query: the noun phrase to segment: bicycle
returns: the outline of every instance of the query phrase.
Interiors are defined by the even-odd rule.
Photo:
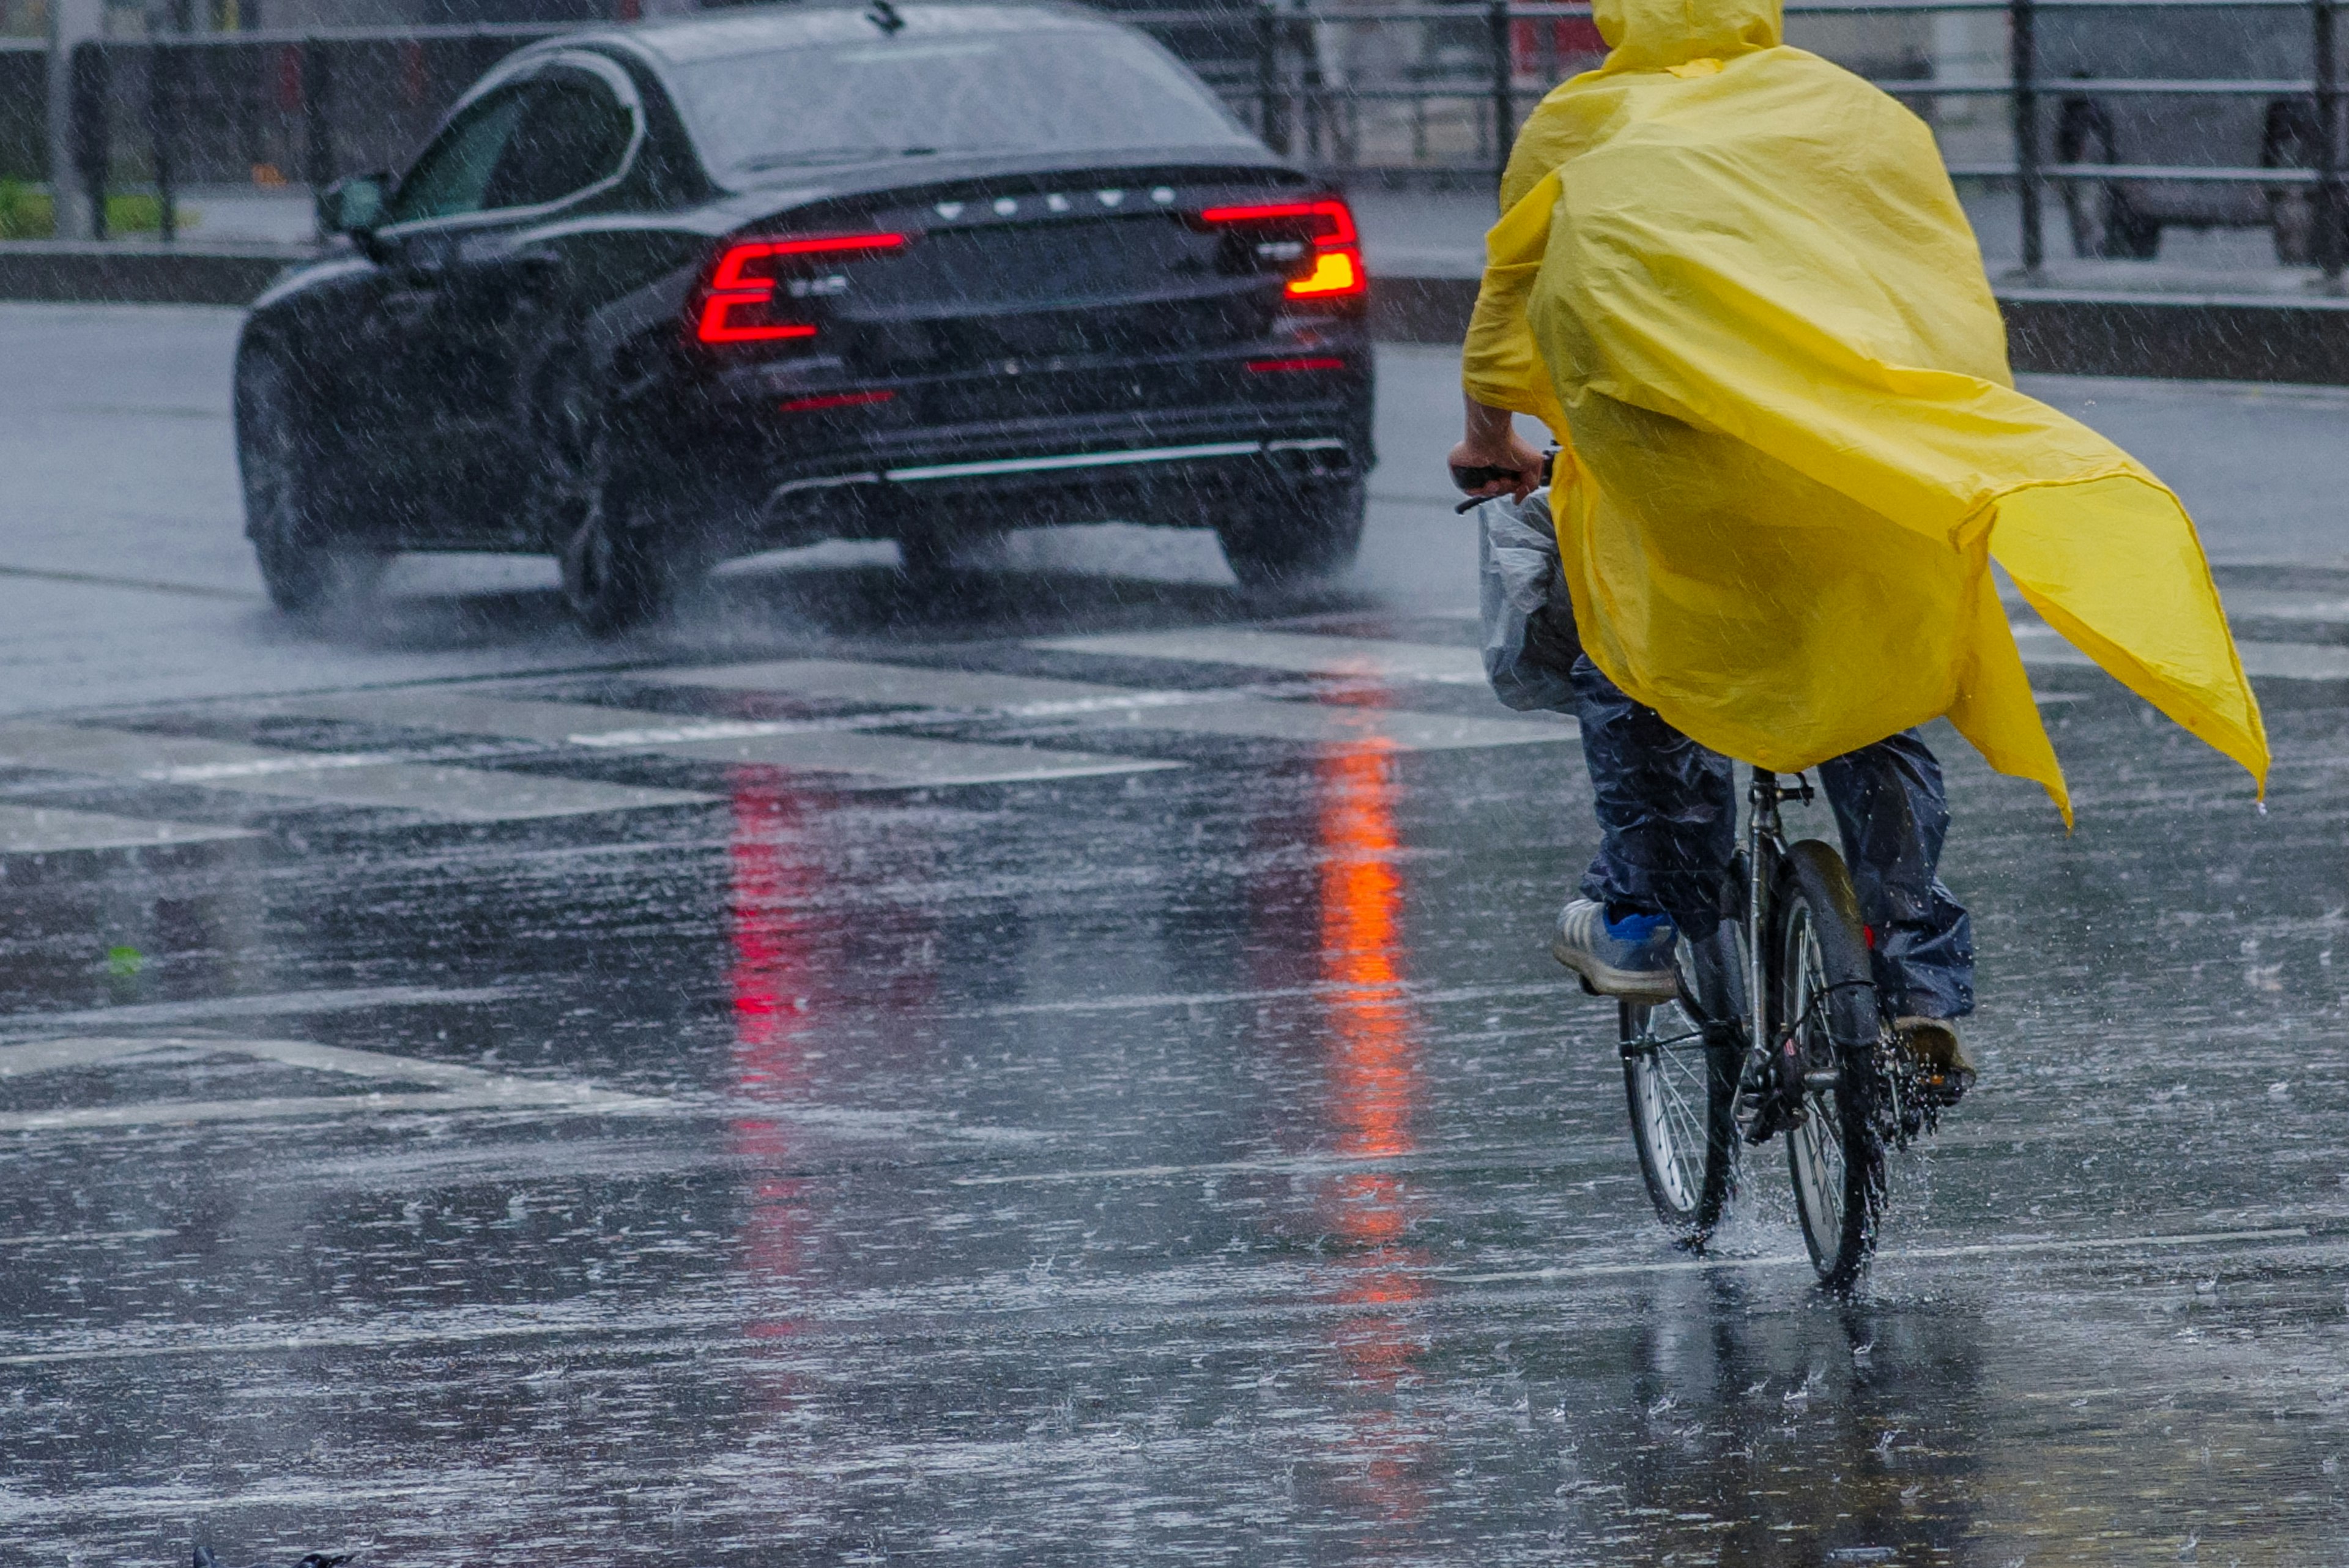
[[[1939,1109],[1920,1094],[1916,1070],[1897,1042],[1873,979],[1868,932],[1841,855],[1821,839],[1787,840],[1778,808],[1785,801],[1811,802],[1816,792],[1802,774],[1792,786],[1757,767],[1751,777],[1746,842],[1730,877],[1733,903],[1717,932],[1702,944],[1682,940],[1678,954],[1679,999],[1667,1003],[1621,1002],[1618,1033],[1636,1147],[1651,1201],[1685,1249],[1702,1250],[1736,1189],[1741,1148],[1785,1133],[1798,1217],[1819,1282],[1831,1291],[1847,1291],[1860,1280],[1872,1252],[1886,1193],[1885,1156],[1934,1127]]]

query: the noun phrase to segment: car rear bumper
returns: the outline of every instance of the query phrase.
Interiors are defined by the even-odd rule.
[[[891,399],[790,414],[791,398],[730,399],[725,416],[689,431],[672,426],[657,446],[662,463],[697,495],[690,523],[722,554],[833,537],[885,537],[1065,523],[1122,521],[1184,526],[1210,524],[1237,511],[1274,505],[1299,486],[1345,483],[1370,469],[1371,391],[1366,354],[1355,354],[1341,370],[1289,378],[1245,401],[1088,410],[945,424],[923,421],[925,388],[873,387]]]
[[[1220,510],[1266,504],[1284,491],[1306,484],[1345,483],[1365,472],[1369,455],[1361,443],[1335,434],[1241,439],[1136,447],[1101,447],[900,466],[785,480],[771,491],[762,510],[763,530],[786,536],[806,532],[899,534],[916,524],[930,531],[1111,520],[1185,525],[1212,523]]]

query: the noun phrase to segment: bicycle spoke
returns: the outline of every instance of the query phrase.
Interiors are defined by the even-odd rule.
[[[1728,1102],[1713,1083],[1715,1045],[1692,1008],[1675,1001],[1622,1008],[1619,1020],[1621,1054],[1635,1140],[1650,1195],[1664,1220],[1686,1245],[1701,1241],[1716,1221],[1729,1186],[1729,1167],[1735,1147],[1716,1122]]]

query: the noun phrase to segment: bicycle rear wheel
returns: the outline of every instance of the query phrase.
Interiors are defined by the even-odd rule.
[[[1882,1095],[1876,1053],[1881,1024],[1865,932],[1847,868],[1832,848],[1817,839],[1790,845],[1778,870],[1769,948],[1773,1038],[1782,1054],[1790,1038],[1802,1086],[1803,1118],[1786,1130],[1790,1172],[1806,1246],[1822,1283],[1830,1290],[1845,1291],[1858,1282],[1873,1249],[1885,1189],[1883,1149],[1876,1112]]]
[[[1698,1008],[1684,1000],[1652,1005],[1625,1002],[1619,1005],[1619,1035],[1630,1120],[1642,1175],[1658,1215],[1683,1246],[1699,1246],[1712,1232],[1733,1189],[1738,1149],[1735,1108],[1739,1051],[1735,1042],[1709,1039]],[[1678,961],[1685,988],[1692,967],[1685,941]]]

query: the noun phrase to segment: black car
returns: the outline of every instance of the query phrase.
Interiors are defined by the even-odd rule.
[[[939,570],[958,541],[1021,525],[1110,520],[1214,526],[1242,580],[1258,584],[1341,568],[1357,547],[1372,453],[1364,271],[1350,212],[1332,190],[1269,152],[1174,58],[1142,34],[1076,6],[1024,5],[887,5],[792,7],[576,33],[519,50],[472,88],[405,174],[344,180],[320,199],[334,250],[281,277],[254,306],[238,348],[235,411],[250,536],[276,603],[310,607],[403,549],[557,554],[569,600],[588,628],[609,632],[655,614],[677,584],[727,556],[830,537],[896,538],[910,571]]]

